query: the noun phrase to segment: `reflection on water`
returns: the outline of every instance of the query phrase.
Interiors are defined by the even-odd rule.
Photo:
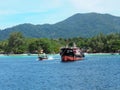
[[[0,56],[0,90],[120,90],[120,55],[96,55],[87,55],[84,60],[80,61],[71,62],[65,63],[61,62],[60,57],[59,55],[49,55],[49,60],[41,61],[37,61],[37,56]]]

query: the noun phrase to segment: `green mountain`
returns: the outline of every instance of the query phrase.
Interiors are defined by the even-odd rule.
[[[55,24],[48,24],[40,25],[26,24],[22,24],[9,28],[3,29],[5,30],[0,30],[0,40],[7,39],[9,35],[11,32],[15,32],[17,31],[22,32],[25,37],[34,37],[38,38],[42,37],[51,38],[63,38],[80,37],[91,37],[96,35],[100,33],[106,34],[115,33],[120,33],[120,17],[113,16],[108,14],[91,13],[82,14],[78,13],[70,17],[63,21],[59,22]]]

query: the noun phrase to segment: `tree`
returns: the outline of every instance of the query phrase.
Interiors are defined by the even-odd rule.
[[[9,50],[8,51],[9,53],[13,53],[17,54],[25,52],[24,51],[24,45],[25,41],[24,43],[24,38],[22,34],[23,33],[18,32],[15,32],[11,33],[8,40],[8,44]]]

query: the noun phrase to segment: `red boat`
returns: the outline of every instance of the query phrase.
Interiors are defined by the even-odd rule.
[[[63,62],[70,61],[83,60],[84,59],[84,55],[80,48],[76,47],[75,43],[74,46],[75,47],[69,47],[61,48],[61,53],[60,51],[61,59]]]

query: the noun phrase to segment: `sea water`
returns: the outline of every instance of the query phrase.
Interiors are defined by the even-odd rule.
[[[38,56],[25,56],[27,55],[21,56],[7,56],[1,55],[0,58],[0,90],[120,90],[120,55],[86,55],[84,59],[84,60],[72,62],[61,62],[61,59],[59,55],[49,55],[48,58],[49,56],[48,60],[39,61],[37,57]]]

